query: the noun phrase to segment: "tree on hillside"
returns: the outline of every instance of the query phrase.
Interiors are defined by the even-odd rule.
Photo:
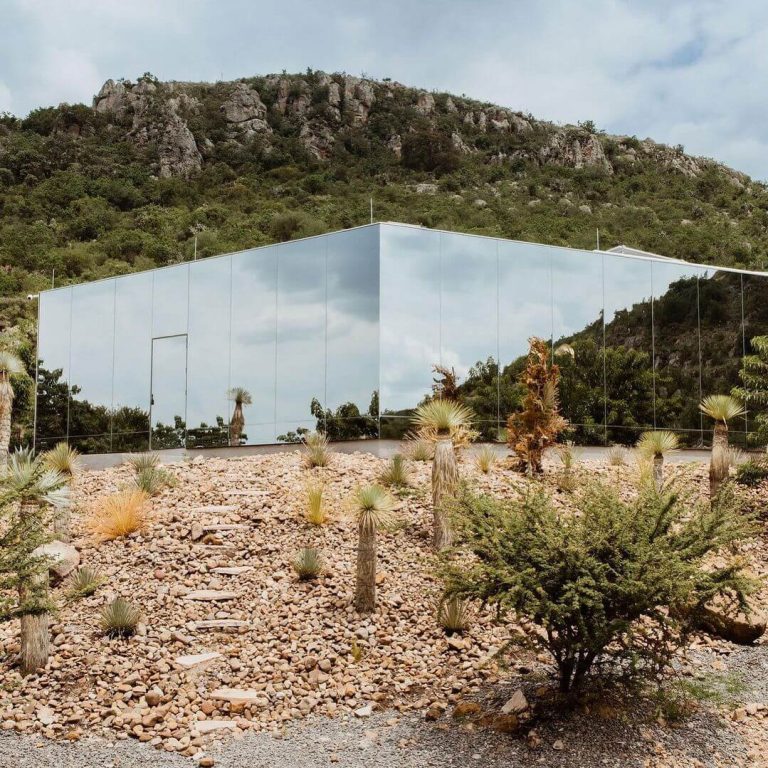
[[[751,438],[760,446],[768,444],[768,411],[764,410],[768,407],[768,336],[756,336],[751,339],[752,353],[744,357],[739,375],[741,380],[741,385],[733,389],[733,395],[749,406],[754,406],[756,412],[751,428],[752,433]]]

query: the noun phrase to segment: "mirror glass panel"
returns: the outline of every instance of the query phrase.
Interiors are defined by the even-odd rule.
[[[111,450],[111,425],[113,369],[115,280],[104,280],[80,286],[72,293],[72,320],[70,366],[70,395],[69,439],[82,452],[97,453]]]
[[[652,314],[652,262],[647,260],[604,254],[605,346],[606,414],[607,442],[633,446],[641,432],[654,427],[653,325]]]
[[[326,401],[325,331],[326,313],[326,238],[313,238],[277,246],[278,270],[276,381],[276,422],[298,425],[312,419],[318,405]]]
[[[551,344],[552,338],[552,289],[551,248],[516,242],[498,241],[499,263],[499,287],[498,291],[499,323],[499,344],[502,373],[500,381],[500,427],[503,428],[510,413],[520,408],[523,396],[523,389],[519,383],[519,378],[525,365],[528,348],[528,339],[535,336]]]
[[[186,384],[187,362],[187,335],[155,338],[152,343],[151,448],[155,450],[184,447],[185,443],[186,429]]]
[[[744,333],[744,355],[750,355],[757,354],[752,342],[754,337],[768,334],[768,277],[746,274],[743,278],[743,311]],[[767,410],[752,403],[747,403],[747,414],[746,418],[751,448],[768,443],[768,420],[762,430],[757,418],[758,414]],[[744,385],[740,378],[739,386]]]
[[[498,389],[499,385],[498,364],[499,355],[498,332],[498,264],[497,241],[489,238],[471,237],[442,232],[440,241],[441,263],[440,273],[441,291],[440,365],[459,382],[459,401],[472,408],[477,418],[476,426],[480,440],[495,440],[498,434],[499,410]]]
[[[38,357],[36,420],[36,443],[49,438],[53,442],[66,438],[69,400],[69,371],[71,304],[72,289],[68,287],[49,292],[44,292],[40,296],[38,340],[39,338]]]
[[[599,444],[605,440],[605,400],[603,366],[603,258],[601,253],[551,248],[551,264],[553,291],[553,359],[560,369],[560,399],[561,413],[569,421],[568,438],[579,444]]]
[[[345,440],[378,437],[379,341],[378,325],[379,313],[379,240],[377,227],[368,227],[327,236],[327,347],[326,404],[315,416],[324,421],[327,434],[331,440]]]
[[[113,451],[139,451],[148,449],[149,427],[149,405],[151,374],[152,282],[154,276],[150,273],[142,273],[115,279],[115,336],[113,404]]]
[[[230,388],[241,388],[247,392],[252,403],[243,403],[237,418],[232,419],[237,403],[230,401],[230,416],[232,427],[230,434],[231,444],[255,445],[275,442],[275,379],[277,292],[277,247],[269,247],[232,255],[231,350]]]
[[[195,261],[189,268],[189,317],[187,399],[187,447],[218,447],[228,445],[230,441],[229,423],[231,406],[233,410],[237,403],[229,399],[231,259],[227,256]],[[236,421],[240,422],[246,407],[243,403],[237,414]]]
[[[390,417],[389,434],[402,435],[410,429],[410,417],[413,409],[432,392],[433,377],[432,368],[440,359],[440,233],[417,228],[381,225],[381,296],[380,315],[381,373],[381,415]]]

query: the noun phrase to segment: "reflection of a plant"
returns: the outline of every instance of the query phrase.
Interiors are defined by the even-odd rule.
[[[152,428],[151,441],[151,448],[155,450],[183,447],[185,443],[186,425],[182,417],[177,415],[172,426],[159,422]]]
[[[377,438],[379,434],[378,424],[379,396],[378,391],[373,391],[367,413],[361,413],[359,407],[351,402],[345,403],[335,409],[324,409],[318,398],[313,398],[310,405],[310,413],[316,420],[316,431],[322,432],[332,441],[339,441]],[[312,430],[304,427],[300,427],[295,430],[277,436],[277,443],[297,443],[302,441],[302,437]]]
[[[244,387],[234,387],[229,390],[229,398],[234,404],[233,413],[230,421],[229,434],[229,442],[230,446],[238,446],[243,444],[245,436],[243,433],[245,422],[243,407],[252,404],[252,398],[250,393]]]

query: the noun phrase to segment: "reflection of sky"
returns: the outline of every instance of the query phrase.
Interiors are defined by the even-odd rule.
[[[600,319],[603,307],[602,262],[602,255],[589,252],[550,248],[551,257],[553,292],[553,337],[555,341],[578,332]]]
[[[606,324],[610,324],[614,319],[617,312],[624,310],[630,311],[633,306],[649,301],[651,296],[651,262],[618,256],[606,256],[604,261],[605,277],[605,316]]]
[[[52,371],[58,369],[63,369],[63,378],[66,379],[69,368],[71,302],[72,288],[65,288],[54,291],[40,294],[39,323],[39,347],[38,354],[45,369]]]

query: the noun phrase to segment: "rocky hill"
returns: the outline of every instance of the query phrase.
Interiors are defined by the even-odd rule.
[[[622,243],[699,262],[761,267],[768,262],[768,192],[765,186],[712,160],[687,156],[681,147],[673,148],[635,137],[606,135],[590,123],[562,126],[467,97],[428,92],[389,81],[309,71],[302,75],[281,74],[215,83],[160,82],[148,73],[135,82],[107,80],[91,104],[37,108],[24,119],[0,115],[0,324],[21,326],[29,337],[35,306],[25,295],[51,285],[91,279],[191,259],[195,246],[199,257],[366,223],[372,197],[375,218],[549,243],[593,248],[598,228],[603,248]]]

